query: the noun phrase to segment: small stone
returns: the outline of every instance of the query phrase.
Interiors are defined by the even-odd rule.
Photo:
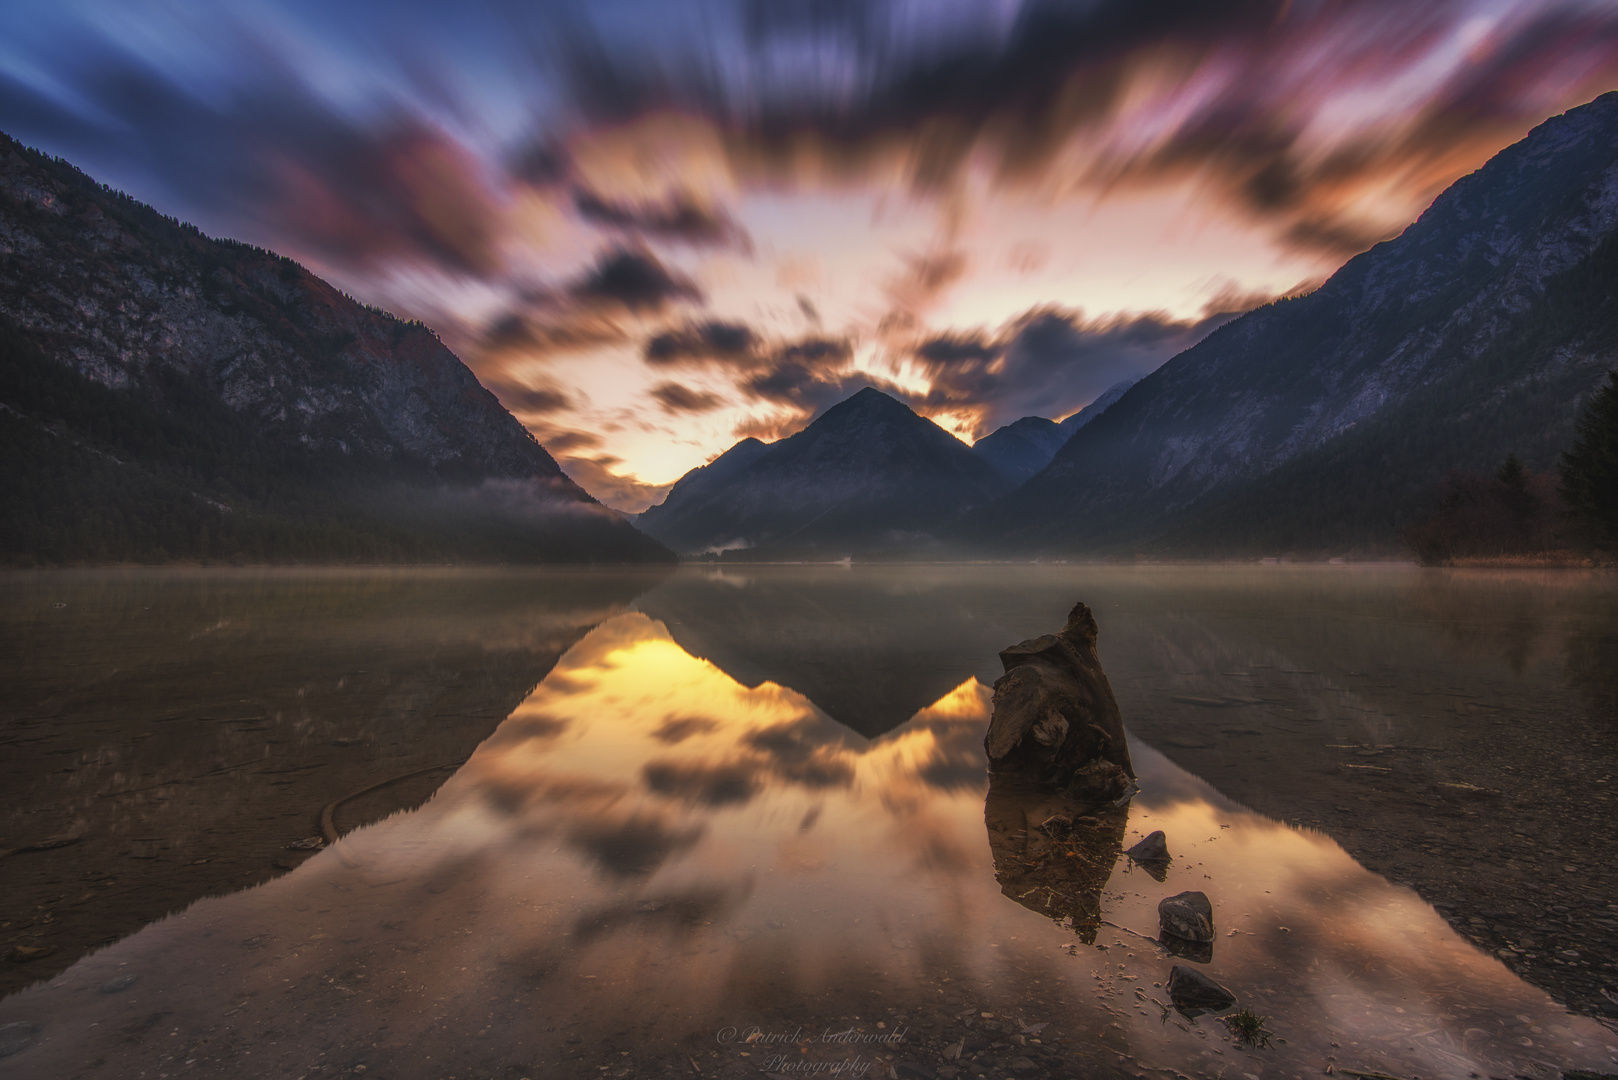
[[[53,946],[40,946],[36,947],[19,945],[14,947],[11,953],[11,959],[15,962],[27,962],[52,955],[57,949]]]
[[[1576,961],[1582,957],[1579,951],[1570,949],[1559,952],[1558,956],[1565,960]]]
[[[138,976],[134,974],[125,974],[109,980],[100,987],[100,992],[104,994],[115,994],[127,989],[137,981]]]
[[[1199,891],[1188,891],[1167,898],[1160,902],[1158,909],[1162,934],[1185,940],[1197,942],[1211,942],[1214,938],[1214,931],[1211,902],[1205,894]]]
[[[1024,1056],[1020,1056],[1015,1058],[1009,1063],[1009,1067],[1012,1071],[1025,1073],[1033,1071],[1039,1067],[1030,1059]]]
[[[1190,1020],[1205,1013],[1217,1013],[1235,1006],[1236,998],[1230,991],[1194,969],[1175,964],[1171,971],[1168,984],[1169,995],[1176,1008]]]
[[[1124,853],[1136,862],[1146,863],[1167,861],[1170,857],[1166,844],[1166,837],[1164,832],[1160,830],[1151,833]]]
[[[40,1029],[38,1025],[30,1022],[15,1022],[0,1025],[0,1058],[12,1056],[24,1050],[32,1044]]]
[[[286,850],[298,851],[322,849],[325,845],[325,838],[318,836],[311,836],[286,844]]]

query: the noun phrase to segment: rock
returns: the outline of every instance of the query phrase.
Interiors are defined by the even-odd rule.
[[[325,846],[325,839],[320,836],[311,836],[293,842],[286,845],[286,850],[296,851],[319,850]]]
[[[55,946],[41,946],[35,947],[18,945],[11,950],[10,958],[15,962],[26,962],[47,957],[57,951]]]
[[[1032,1060],[1024,1056],[1015,1057],[1009,1064],[1009,1068],[1013,1071],[1023,1073],[1031,1072],[1039,1068]]]
[[[1160,830],[1151,833],[1131,848],[1124,853],[1137,863],[1167,862],[1170,858],[1166,843],[1165,833]]]
[[[1180,938],[1163,933],[1157,941],[1170,955],[1207,965],[1212,962],[1214,945],[1212,941],[1200,942]]]
[[[1000,657],[1006,673],[994,684],[993,713],[984,745],[994,771],[1016,773],[1065,789],[1069,795],[1094,805],[1116,801],[1132,791],[1134,777],[1119,709],[1096,652],[1097,624],[1087,605],[1075,604],[1061,633],[1028,640],[1001,651]]]
[[[104,994],[115,994],[127,989],[137,981],[138,976],[133,974],[125,974],[109,980],[100,987],[100,992]]]
[[[30,1022],[12,1022],[0,1026],[0,1058],[12,1056],[26,1049],[31,1045],[41,1029],[38,1025]]]
[[[1194,1019],[1205,1013],[1217,1013],[1227,1010],[1236,1004],[1236,998],[1226,988],[1194,969],[1175,964],[1171,971],[1167,987],[1170,998],[1178,1011],[1188,1019]]]
[[[897,1062],[894,1068],[900,1080],[937,1080],[937,1074],[925,1065],[912,1059],[906,1059]]]
[[[1211,942],[1214,938],[1214,931],[1211,902],[1203,892],[1187,891],[1167,898],[1159,903],[1158,910],[1162,934],[1192,942]]]

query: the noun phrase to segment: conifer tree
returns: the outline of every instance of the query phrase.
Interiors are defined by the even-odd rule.
[[[1618,371],[1612,371],[1606,384],[1594,396],[1578,423],[1573,447],[1562,454],[1558,464],[1562,496],[1570,515],[1587,529],[1595,545],[1605,551],[1618,551]]]

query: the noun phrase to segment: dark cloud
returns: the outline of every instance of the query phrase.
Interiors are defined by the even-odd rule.
[[[723,400],[717,395],[709,392],[693,390],[683,384],[672,382],[662,382],[652,388],[650,393],[660,404],[664,412],[671,414],[699,414],[711,411],[723,405]]]
[[[584,351],[629,340],[629,332],[614,312],[603,309],[600,304],[581,305],[557,302],[547,297],[537,297],[523,309],[508,311],[491,319],[472,344],[478,358],[499,369],[517,362],[537,359],[558,354]]]
[[[924,342],[917,350],[917,355],[928,364],[943,367],[965,363],[983,364],[991,361],[1000,355],[1002,349],[999,345],[967,335],[945,334]]]
[[[678,192],[661,202],[634,203],[607,199],[581,187],[573,192],[574,206],[580,216],[594,224],[649,237],[697,246],[732,246],[751,251],[751,240],[746,231],[722,211],[702,205],[687,193]]]
[[[796,430],[818,413],[869,384],[892,390],[891,385],[866,373],[852,371],[853,342],[845,337],[811,336],[794,340],[771,340],[742,323],[706,322],[666,331],[649,339],[642,353],[647,364],[656,367],[677,365],[725,370],[733,373],[739,393],[752,401],[784,407],[786,411],[766,419],[744,422],[748,434],[772,439]],[[674,412],[680,406],[665,400],[664,409]],[[683,386],[671,392],[680,396]]]
[[[732,366],[749,366],[757,360],[756,353],[762,340],[751,328],[743,324],[710,321],[667,331],[650,338],[642,351],[646,362],[655,365],[720,363]]]
[[[510,157],[507,163],[508,174],[514,179],[531,187],[546,188],[561,184],[572,175],[572,164],[565,146],[546,140],[523,147]]]
[[[741,389],[752,399],[791,407],[806,419],[871,383],[869,375],[848,370],[853,354],[852,341],[840,338],[808,338],[782,345],[770,352],[763,362],[740,382]]]
[[[472,1],[473,15],[449,22],[412,8],[413,29],[432,35],[441,63],[422,64],[389,42],[352,33],[373,20],[280,12],[289,40],[324,40],[353,63],[352,86],[390,85],[370,100],[336,99],[297,71],[305,57],[278,49],[261,25],[180,7],[139,36],[95,12],[44,17],[49,5],[5,24],[29,62],[0,73],[0,126],[201,225],[358,274],[412,262],[484,278],[501,273],[508,195],[521,187],[572,201],[577,212],[609,230],[690,243],[746,243],[738,226],[695,191],[644,204],[611,199],[585,184],[574,161],[578,142],[651,118],[697,118],[745,188],[802,180],[854,186],[899,160],[917,192],[957,191],[969,162],[988,162],[1001,184],[1048,183],[1101,189],[1193,179],[1274,226],[1283,241],[1339,254],[1362,248],[1394,223],[1364,218],[1365,195],[1390,188],[1420,202],[1543,118],[1610,88],[1618,76],[1618,7],[1567,0],[1529,0],[1500,8],[1473,0],[1304,2],[1300,0],[1027,1],[1010,16],[992,0],[941,5],[918,33],[913,10],[899,1],[721,0],[694,33],[674,9],[561,2],[534,7]],[[442,73],[472,63],[537,101],[531,135],[502,150],[487,146],[505,103],[474,100],[471,86]],[[1332,106],[1368,100],[1402,82],[1413,89],[1356,127]],[[948,287],[950,259],[928,255],[913,279]],[[1465,38],[1467,61],[1436,82],[1422,76]],[[1081,165],[1059,156],[1078,139],[1088,140]],[[138,38],[171,43],[138,56]],[[190,36],[160,32],[186,22]]]
[[[915,359],[931,379],[926,394],[900,393],[913,407],[924,413],[953,412],[977,415],[977,437],[1028,414],[1059,419],[1079,409],[1115,383],[1143,376],[1238,314],[1275,298],[1227,291],[1215,297],[1203,319],[1181,321],[1158,312],[1088,321],[1081,312],[1052,306],[1029,311],[995,334],[952,333],[925,340],[913,350]]]
[[[635,313],[661,311],[671,303],[678,300],[697,301],[703,299],[700,290],[689,280],[668,270],[650,251],[643,248],[621,246],[607,249],[600,254],[594,266],[569,286],[569,294],[579,301],[615,303]]]
[[[583,449],[592,449],[602,445],[602,437],[597,433],[571,430],[547,430],[539,437],[548,451],[554,454],[570,455],[574,452]]]
[[[569,93],[585,116],[609,124],[672,108],[710,118],[724,131],[733,161],[744,174],[793,175],[807,159],[822,172],[846,177],[901,156],[917,192],[941,192],[956,186],[969,162],[989,158],[1003,183],[1043,179],[1075,136],[1101,136],[1077,181],[1095,186],[1199,178],[1254,215],[1276,221],[1285,240],[1342,254],[1380,236],[1383,226],[1358,217],[1355,190],[1395,178],[1429,195],[1540,119],[1609,87],[1618,67],[1618,9],[1546,0],[1538,10],[1495,12],[1492,31],[1473,45],[1473,59],[1437,89],[1413,91],[1362,138],[1355,154],[1337,157],[1306,137],[1315,114],[1335,98],[1410,74],[1480,19],[1479,5],[1468,0],[1437,0],[1420,6],[1392,0],[1318,4],[1279,0],[1173,0],[1169,2],[1029,0],[1005,26],[990,5],[960,4],[938,13],[925,36],[910,31],[897,3],[801,3],[790,0],[742,0],[736,10],[744,47],[737,56],[682,57],[665,52],[652,64],[644,52],[569,41]],[[1133,84],[1175,70],[1184,96],[1163,106],[1161,133],[1148,140],[1104,138],[1140,101]],[[812,68],[782,60],[809,55],[834,58]]]
[[[446,131],[405,109],[386,109],[362,123],[349,119],[253,41],[221,42],[222,50],[238,54],[237,81],[227,99],[203,93],[110,41],[89,38],[54,59],[58,83],[72,88],[71,106],[45,101],[42,95],[8,78],[0,82],[0,123],[16,135],[43,139],[82,165],[117,176],[145,198],[184,205],[186,214],[203,225],[351,272],[410,261],[475,275],[495,275],[501,268],[499,203],[477,159]]]
[[[563,390],[549,386],[534,386],[485,380],[485,384],[508,410],[517,415],[542,415],[568,409],[573,405],[572,398]]]

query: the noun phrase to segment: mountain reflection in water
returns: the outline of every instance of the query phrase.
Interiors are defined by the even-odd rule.
[[[204,901],[79,963],[50,983],[0,1001],[0,1023],[36,1024],[34,1044],[0,1064],[0,1075],[69,1076],[98,1060],[107,1075],[338,1075],[365,1065],[369,1076],[734,1076],[831,1061],[912,1059],[976,1074],[1134,1075],[1145,1067],[1208,1074],[1348,1067],[1432,1078],[1536,1071],[1536,1062],[1605,1069],[1614,1038],[1595,1022],[1572,1016],[1459,936],[1416,895],[1366,871],[1329,838],[1244,811],[1143,743],[1130,746],[1143,789],[1117,824],[1122,845],[1162,828],[1175,859],[1164,883],[1123,861],[1094,873],[1095,949],[1031,904],[1002,895],[981,742],[989,708],[989,688],[971,672],[890,731],[868,738],[835,721],[799,691],[767,680],[748,686],[687,651],[658,619],[634,611],[612,617],[582,639],[427,805],[356,831],[288,876],[231,897]],[[1192,1025],[1161,1010],[1170,961],[1152,945],[1158,899],[1191,888],[1212,896],[1218,941],[1209,971],[1287,1040],[1256,1057],[1232,1044],[1211,1017]],[[889,1040],[854,1044],[821,1039],[841,1030]]]

